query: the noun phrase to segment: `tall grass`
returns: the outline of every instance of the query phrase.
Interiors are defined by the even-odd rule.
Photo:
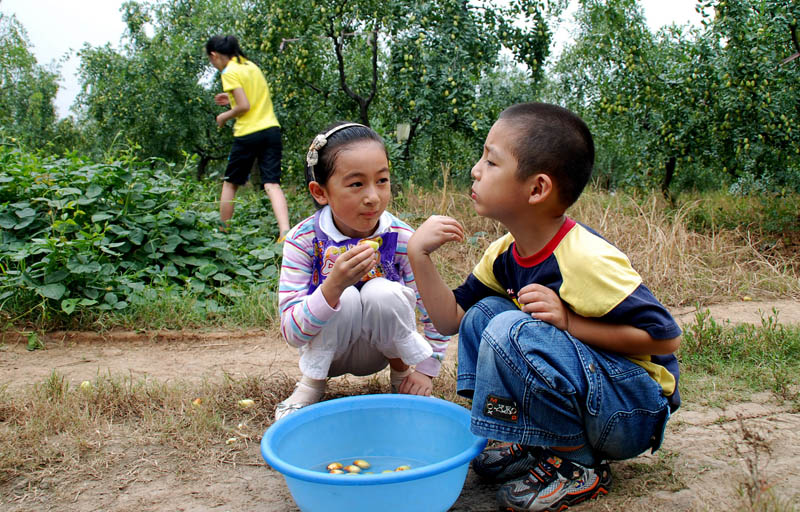
[[[760,250],[757,238],[743,229],[720,227],[701,232],[691,230],[687,219],[696,217],[703,206],[698,200],[673,209],[657,194],[643,197],[588,190],[567,213],[576,220],[596,230],[605,238],[626,253],[646,284],[662,302],[671,307],[687,305],[703,305],[741,299],[745,296],[762,299],[781,297],[800,298],[800,279],[795,254],[766,253]],[[489,243],[505,233],[503,225],[475,214],[467,191],[451,191],[444,194],[411,188],[397,203],[411,224],[416,226],[431,214],[451,215],[461,222],[469,237],[466,244],[447,244],[434,256],[448,284],[455,286],[466,277]]]

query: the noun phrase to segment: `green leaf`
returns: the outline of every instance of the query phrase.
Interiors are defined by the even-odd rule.
[[[98,196],[103,193],[104,188],[96,184],[91,184],[88,188],[86,192],[86,196],[90,198],[94,198]]]
[[[209,263],[197,269],[196,274],[204,279],[205,279],[218,272],[219,268],[214,263]]]
[[[114,216],[110,214],[106,213],[95,213],[97,214],[93,214],[91,218],[92,222],[99,222],[113,218],[114,218]]]
[[[64,285],[58,283],[50,284],[39,287],[35,290],[41,295],[47,298],[55,300],[59,300],[63,296],[66,291],[66,287]]]
[[[15,212],[18,217],[23,218],[27,218],[32,217],[36,215],[36,211],[31,208],[27,207],[22,209]]]
[[[81,299],[73,298],[68,299],[61,300],[61,307],[62,311],[63,311],[69,315],[73,313]]]
[[[56,283],[60,282],[67,278],[70,274],[69,270],[62,269],[46,274],[44,280],[45,284],[49,284]]]
[[[2,214],[0,217],[0,227],[7,229],[12,229],[17,225],[17,220],[13,218],[6,214]]]
[[[32,351],[43,348],[43,345],[39,337],[35,332],[31,332],[28,335],[27,351]]]
[[[243,297],[245,294],[241,291],[225,286],[218,288],[219,293],[232,298]]]

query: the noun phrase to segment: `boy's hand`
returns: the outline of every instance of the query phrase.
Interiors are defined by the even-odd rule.
[[[522,288],[517,294],[518,300],[524,312],[530,313],[532,317],[546,322],[563,331],[568,332],[569,322],[569,311],[564,304],[558,295],[551,289],[539,284],[529,284]]]
[[[445,243],[455,241],[464,241],[465,237],[463,228],[455,219],[445,216],[433,215],[426,220],[413,234],[408,243],[408,250],[427,255],[431,254]]]
[[[358,244],[337,258],[330,273],[320,287],[328,303],[334,308],[338,303],[340,296],[346,288],[359,282],[370,269],[378,263],[378,253],[369,244]]]
[[[230,102],[229,95],[226,93],[219,93],[214,96],[214,100],[217,105],[222,105],[220,106],[228,105]]]
[[[419,372],[415,371],[405,378],[398,389],[399,393],[416,395],[421,396],[430,396],[432,391],[432,378],[429,376]]]

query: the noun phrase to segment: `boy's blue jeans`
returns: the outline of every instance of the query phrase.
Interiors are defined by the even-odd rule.
[[[571,452],[562,452],[565,457],[580,464],[592,466],[603,460],[632,458],[649,449],[656,450],[660,446],[669,414],[669,407],[660,387],[644,369],[621,355],[597,350],[549,324],[521,311],[509,300],[498,297],[487,297],[470,308],[462,319],[459,333],[457,390],[459,395],[473,399],[471,429],[475,435],[532,446],[555,447],[584,447]]]

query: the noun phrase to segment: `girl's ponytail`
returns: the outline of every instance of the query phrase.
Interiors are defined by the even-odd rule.
[[[236,37],[232,35],[221,36],[220,34],[212,37],[206,42],[206,53],[209,54],[213,51],[231,58],[236,57],[238,62],[242,63],[241,58],[247,58],[243,52]]]

